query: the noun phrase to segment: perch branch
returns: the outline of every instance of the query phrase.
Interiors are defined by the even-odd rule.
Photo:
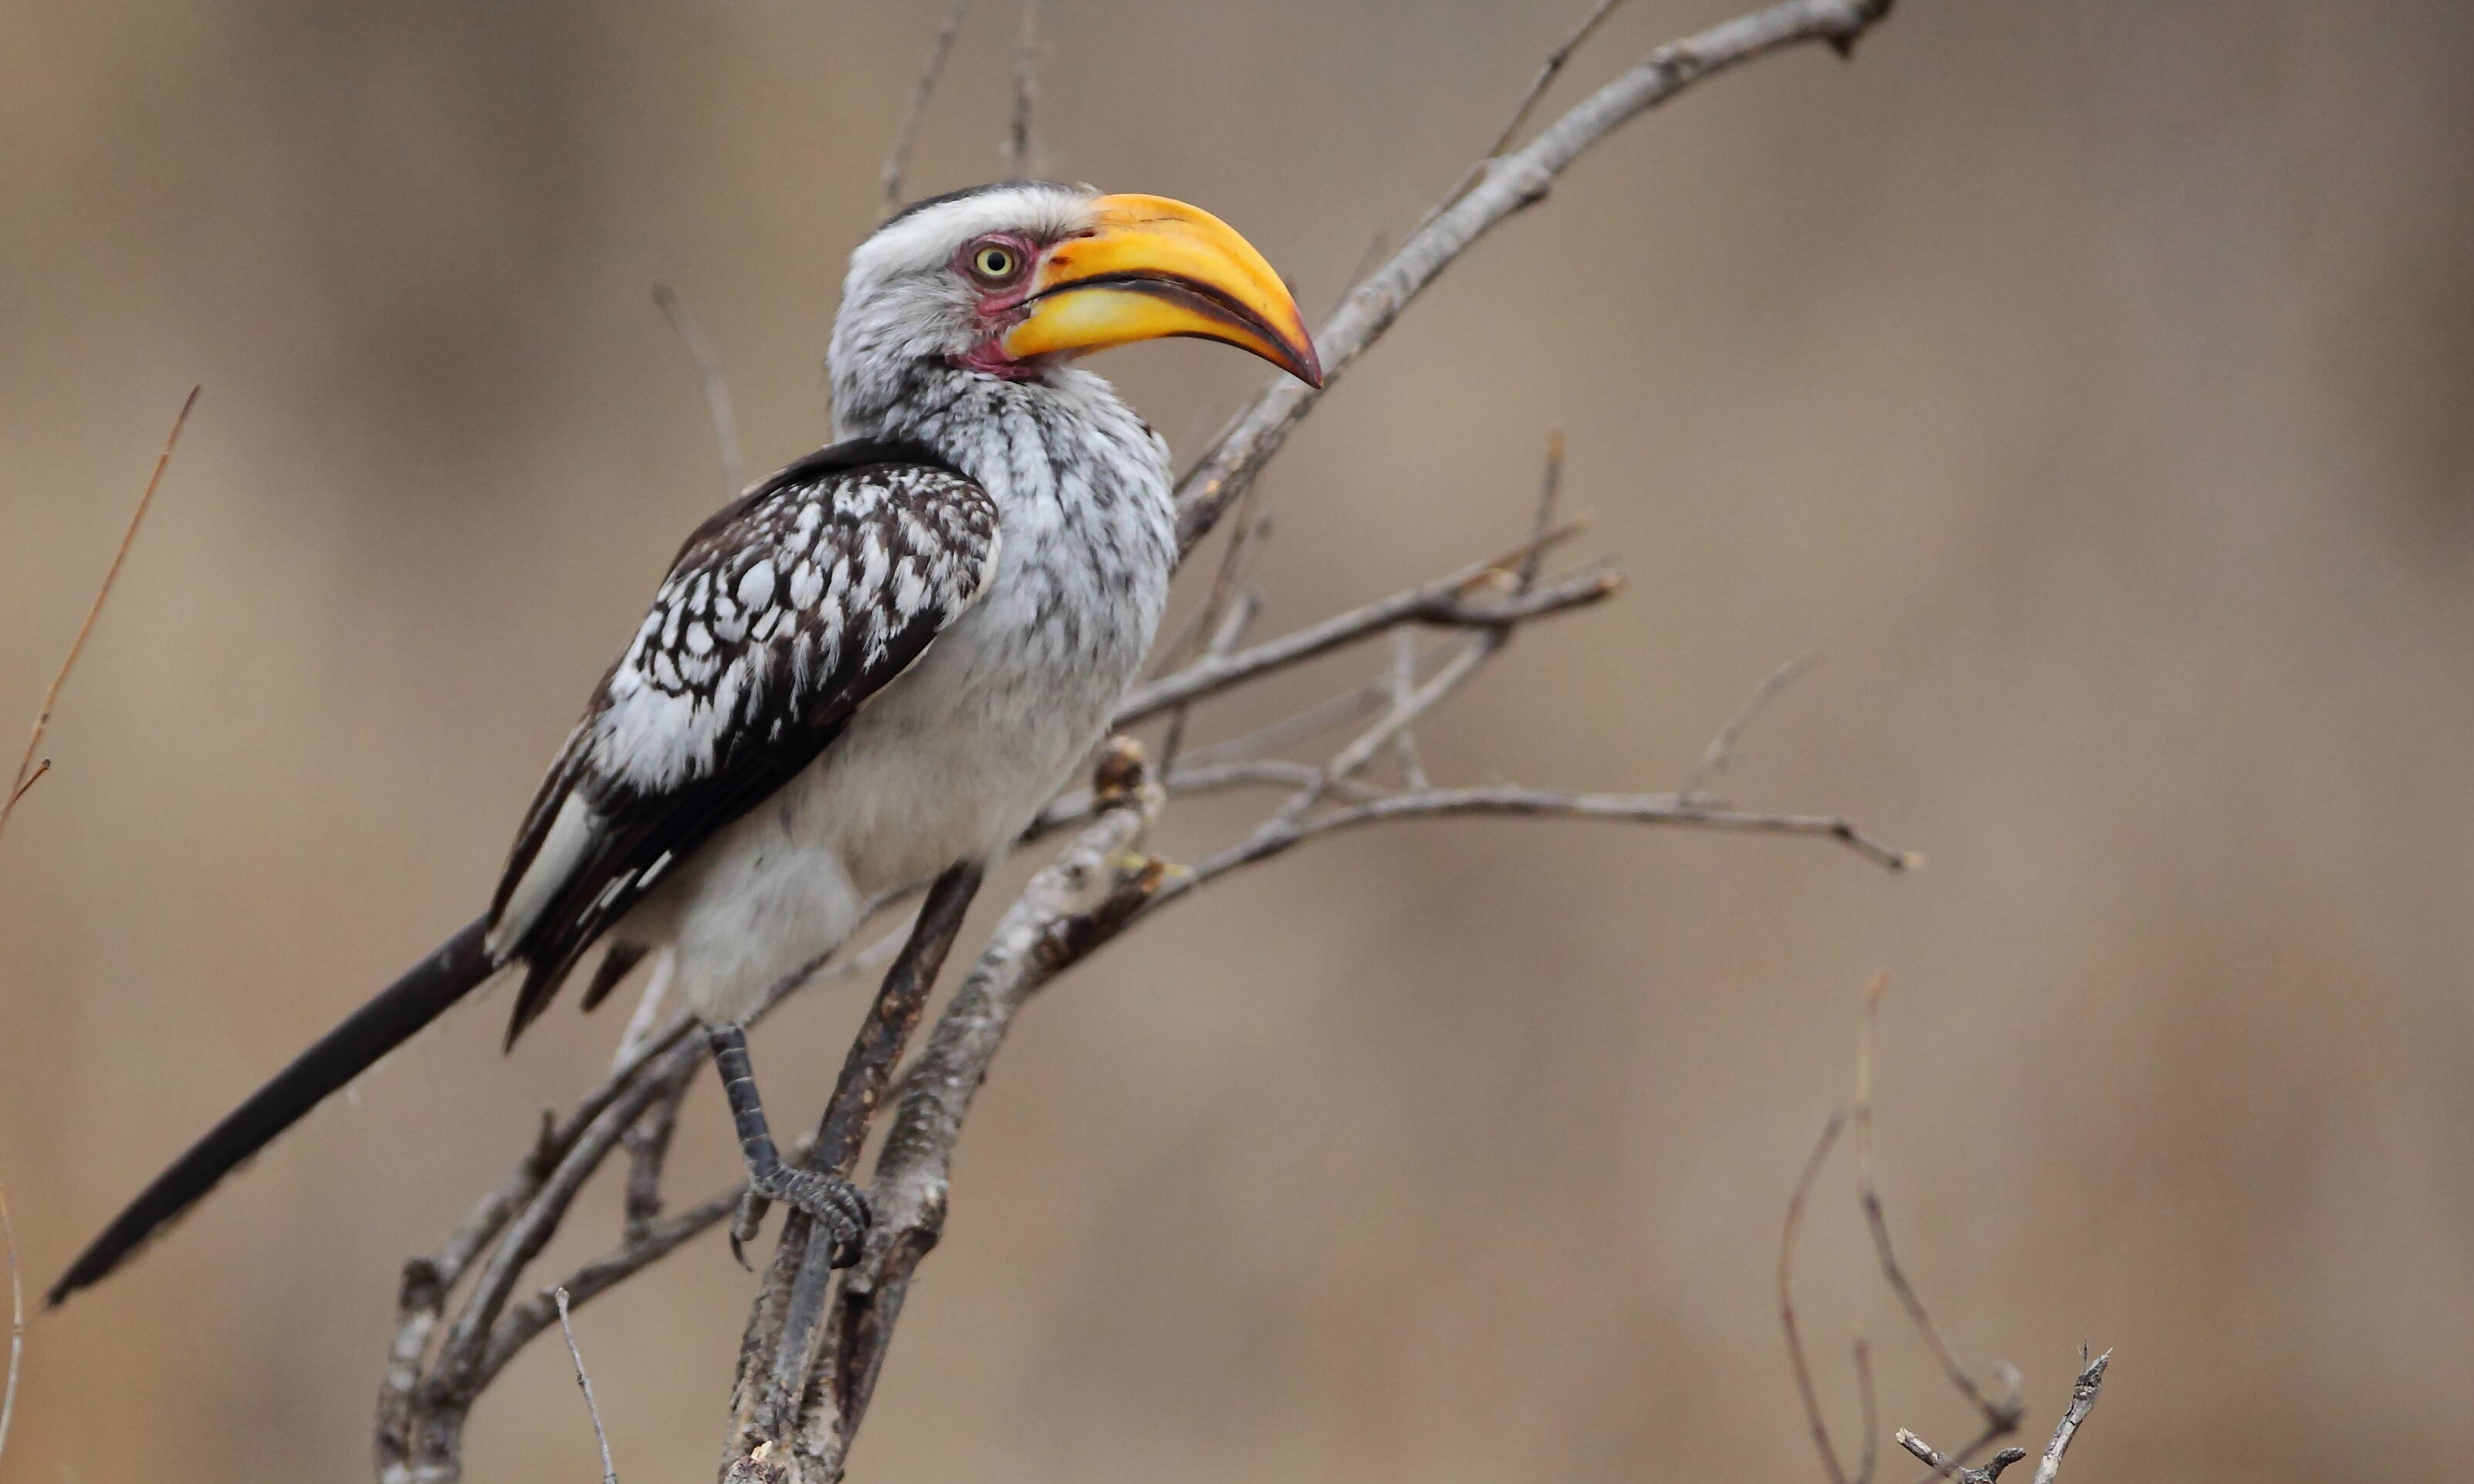
[[[186,420],[203,389],[193,385],[181,406],[140,498],[86,612],[44,695],[25,749],[5,798],[0,800],[0,832],[4,830],[16,803],[50,766],[49,760],[36,758],[62,688],[76,663],[132,548],[138,530],[152,505]]]
[[[829,1321],[824,1370],[793,1444],[805,1479],[835,1479],[867,1407],[915,1266],[941,1236],[947,1207],[952,1153],[970,1106],[1018,1010],[1036,990],[1123,927],[1153,897],[1167,874],[1154,861],[1128,858],[1161,805],[1159,791],[1147,785],[1138,748],[1120,738],[1103,758],[1094,781],[1102,802],[1093,822],[1028,885],[998,925],[938,1021],[910,1076],[875,1168],[870,1194],[876,1220],[861,1263],[844,1278]],[[1108,886],[1097,904],[1077,907],[1101,882]]]

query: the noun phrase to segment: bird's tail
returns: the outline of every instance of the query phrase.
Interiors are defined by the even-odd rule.
[[[104,1278],[158,1232],[179,1217],[227,1175],[313,1109],[490,977],[496,967],[485,945],[485,922],[475,919],[319,1041],[219,1123],[152,1183],[101,1233],[49,1290],[47,1304],[57,1307],[68,1295]]]

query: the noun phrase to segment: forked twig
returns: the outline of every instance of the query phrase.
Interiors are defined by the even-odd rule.
[[[95,594],[61,665],[46,691],[24,752],[5,799],[0,801],[0,832],[4,830],[16,803],[50,766],[47,758],[37,767],[36,755],[55,710],[57,700],[96,622],[156,495],[186,420],[201,393],[202,386],[193,386],[181,405],[141,496]]]

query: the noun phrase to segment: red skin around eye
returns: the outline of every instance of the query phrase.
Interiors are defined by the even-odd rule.
[[[1002,346],[1002,337],[1023,319],[1023,306],[1030,293],[1040,250],[1035,244],[1018,234],[999,233],[974,238],[957,250],[951,268],[978,296],[976,314],[983,334],[971,349],[954,359],[958,367],[1012,380],[1028,380],[1038,374],[1038,367],[1007,354]],[[980,251],[992,245],[1013,252],[1017,270],[1007,278],[993,284],[978,275],[971,263]]]

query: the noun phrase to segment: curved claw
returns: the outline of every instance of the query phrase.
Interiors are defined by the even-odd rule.
[[[759,1234],[770,1203],[764,1195],[751,1186],[742,1194],[729,1233],[729,1244],[734,1258],[744,1271],[754,1272],[753,1264],[745,1257],[744,1247]]]
[[[755,1234],[748,1209],[754,1205],[754,1221],[761,1221],[764,1201],[777,1199],[819,1222],[832,1243],[829,1266],[837,1269],[857,1264],[873,1216],[864,1195],[850,1181],[834,1175],[788,1167],[752,1189],[732,1231],[735,1253],[741,1243],[741,1224],[746,1224],[745,1237]]]

